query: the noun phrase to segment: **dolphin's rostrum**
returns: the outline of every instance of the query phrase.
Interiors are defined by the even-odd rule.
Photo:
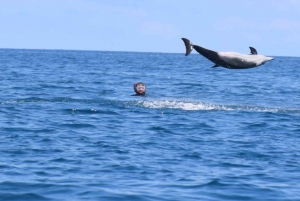
[[[186,47],[186,52],[185,56],[188,56],[194,48],[199,54],[200,54],[208,59],[214,63],[216,64],[212,67],[218,67],[220,66],[225,68],[234,69],[245,69],[250,68],[257,67],[264,64],[264,63],[268,61],[273,60],[273,58],[262,55],[257,54],[257,52],[255,48],[251,47],[249,47],[251,51],[251,54],[244,54],[233,52],[218,52],[204,48],[200,46],[194,45],[187,39],[186,38],[182,38]]]

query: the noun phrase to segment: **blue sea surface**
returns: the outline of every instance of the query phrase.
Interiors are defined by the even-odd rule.
[[[95,200],[116,201],[186,201],[245,200],[300,201],[300,57],[278,57],[262,66],[245,70],[233,70],[222,68],[209,68],[214,65],[199,54],[193,54],[187,57],[183,54],[128,52],[42,50],[0,49],[0,92],[0,201],[26,201]],[[133,84],[140,81],[147,85],[147,97],[133,96]]]

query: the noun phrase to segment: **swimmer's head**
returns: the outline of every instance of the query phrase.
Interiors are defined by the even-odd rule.
[[[134,91],[135,91],[137,95],[145,95],[146,91],[146,87],[144,83],[140,82],[138,82],[134,84]]]

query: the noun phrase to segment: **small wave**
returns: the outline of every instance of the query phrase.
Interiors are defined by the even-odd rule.
[[[46,197],[35,193],[0,193],[1,200],[3,201],[8,200],[6,201],[17,200],[34,200],[45,201],[49,201],[53,199],[51,199]]]
[[[70,97],[65,97],[49,98],[50,99],[35,97],[29,97],[31,98],[17,99],[13,99],[7,100],[1,103],[31,103],[38,102],[36,103],[59,102],[90,102],[94,100],[77,99],[69,98]]]

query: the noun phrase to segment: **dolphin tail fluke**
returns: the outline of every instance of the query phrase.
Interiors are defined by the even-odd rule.
[[[186,47],[186,52],[185,56],[188,56],[191,52],[193,49],[193,45],[190,40],[186,39],[187,38],[182,38],[183,41]]]

